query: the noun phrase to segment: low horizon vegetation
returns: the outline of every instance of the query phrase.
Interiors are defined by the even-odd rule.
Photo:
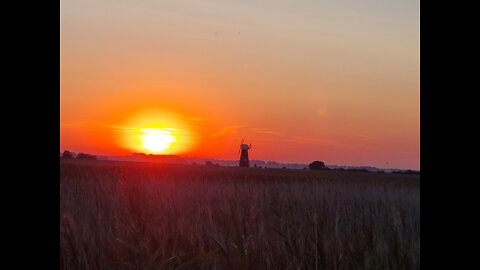
[[[251,160],[250,162],[252,163],[250,167],[263,169],[272,168],[276,168],[304,170],[308,169],[313,170],[327,170],[342,171],[363,172],[384,173],[405,174],[414,174],[419,175],[420,171],[408,169],[384,169],[368,166],[349,166],[327,165],[322,161],[316,160],[305,166],[300,168],[296,168],[286,167],[285,164],[274,161],[269,161],[277,164],[278,165],[283,165],[282,167],[261,165],[257,164],[258,161],[266,163],[262,160]],[[150,162],[155,162],[169,164],[183,164],[200,165],[196,161],[184,162],[180,162],[177,160],[156,160],[156,158],[166,157],[180,157],[176,155],[149,154],[141,153],[133,153],[132,157],[140,157],[146,159],[134,160],[122,160],[123,161]],[[106,157],[100,158],[92,154],[81,153],[77,154],[66,149],[65,151],[60,153],[60,159],[69,159],[110,160]],[[231,165],[220,164],[219,162],[213,162],[219,160],[205,158],[204,165],[209,166],[219,166],[232,167]],[[368,170],[367,167],[373,168],[376,170]],[[122,161],[120,160],[112,160],[113,161]],[[233,167],[237,167],[236,163]],[[150,160],[149,158],[155,158]]]

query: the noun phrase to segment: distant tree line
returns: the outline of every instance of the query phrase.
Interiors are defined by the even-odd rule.
[[[208,166],[221,166],[217,163],[214,164],[212,161],[205,161],[205,165]]]
[[[336,168],[331,170],[337,171],[341,171],[356,172],[372,172],[368,170],[363,168]]]
[[[62,159],[73,159],[92,160],[97,160],[97,157],[94,155],[83,153],[76,154],[70,151],[66,150],[62,153],[61,158]]]
[[[394,171],[391,173],[398,174],[405,174],[416,175],[420,175],[420,171],[407,170],[405,171]]]
[[[329,168],[325,166],[324,162],[320,161],[317,160],[309,164],[308,167],[311,170],[325,170],[338,171],[355,172],[359,172],[380,173],[387,173],[386,171],[382,170],[371,171],[365,168]],[[395,174],[399,174],[416,175],[420,175],[420,171],[408,170],[397,170],[390,173]],[[306,167],[303,169],[307,169]]]

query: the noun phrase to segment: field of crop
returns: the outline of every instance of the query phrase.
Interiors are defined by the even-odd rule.
[[[232,168],[197,165],[172,165],[148,163],[93,161],[72,161],[61,161],[60,174],[60,268],[85,270],[110,269],[260,269],[420,269],[420,180],[418,175],[401,175],[376,173],[277,169]]]

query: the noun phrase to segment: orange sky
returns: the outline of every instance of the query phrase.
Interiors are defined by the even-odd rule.
[[[317,159],[329,164],[338,164],[419,169],[419,1],[368,0],[322,1],[235,1],[141,0],[83,0],[79,1],[61,1],[61,150],[110,155],[133,153],[123,142],[126,128],[144,128],[142,121],[156,121],[166,123],[187,133],[189,142],[177,154],[236,160],[241,137],[254,144],[250,158],[283,162],[309,162]]]

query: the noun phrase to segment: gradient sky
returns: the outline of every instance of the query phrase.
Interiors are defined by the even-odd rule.
[[[241,1],[225,0],[77,0],[73,1],[61,0],[61,150],[107,155],[121,155],[133,153],[119,141],[123,129],[141,124],[146,114],[162,123],[172,123],[186,132],[192,142],[177,154],[235,160],[241,138],[252,144],[251,159],[274,160],[281,162],[309,162],[322,159],[326,164],[355,165],[419,169],[420,104],[419,79],[419,0],[365,0],[245,0]]]

